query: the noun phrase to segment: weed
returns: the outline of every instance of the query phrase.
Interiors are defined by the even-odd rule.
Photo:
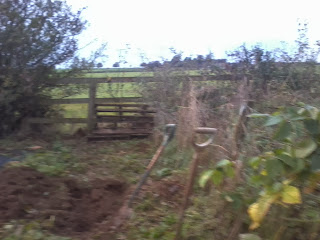
[[[159,168],[180,169],[186,167],[191,160],[192,158],[193,151],[191,148],[187,149],[185,149],[182,151],[178,149],[178,145],[176,141],[172,141],[167,147],[163,155],[159,161]]]
[[[186,215],[184,227],[183,231],[186,239],[193,239],[198,240],[203,239],[210,239],[214,240],[227,239],[230,232],[230,228],[235,217],[232,208],[224,203],[224,199],[222,199],[216,191],[206,196],[199,196],[193,199],[193,205],[187,210]]]

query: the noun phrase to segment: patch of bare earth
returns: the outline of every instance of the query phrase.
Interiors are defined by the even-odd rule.
[[[114,224],[114,219],[125,200],[127,193],[127,186],[124,182],[113,179],[94,179],[87,183],[82,183],[74,179],[70,178],[49,177],[30,168],[24,167],[18,168],[8,168],[0,171],[0,226],[13,219],[39,219],[44,221],[48,219],[54,219],[53,225],[49,230],[58,235],[69,236],[81,239],[112,239],[115,231]]]

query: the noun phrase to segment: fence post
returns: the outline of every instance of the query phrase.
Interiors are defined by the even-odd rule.
[[[87,125],[89,133],[90,131],[91,133],[94,128],[96,123],[95,115],[96,111],[95,107],[96,89],[96,83],[90,83],[89,86],[89,94],[88,111],[88,125]]]

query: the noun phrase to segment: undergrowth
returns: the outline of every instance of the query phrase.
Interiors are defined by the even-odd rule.
[[[67,174],[71,172],[76,173],[82,173],[85,169],[85,164],[80,162],[79,162],[78,158],[74,155],[71,148],[66,146],[61,142],[56,142],[52,144],[52,149],[48,150],[42,150],[38,152],[28,154],[25,160],[16,166],[25,166],[33,168],[42,173],[52,176],[56,176],[63,175]]]
[[[126,239],[131,240],[141,239],[142,240],[152,240],[161,239],[166,240],[173,239],[175,232],[174,233],[175,228],[174,227],[177,220],[175,215],[173,206],[171,206],[150,193],[134,208],[135,213],[132,219],[128,224],[128,231],[126,234]],[[148,219],[148,221],[145,220]]]
[[[0,238],[3,240],[71,240],[71,238],[67,237],[56,236],[56,235],[49,233],[46,229],[50,228],[50,227],[53,223],[49,221],[51,220],[41,221],[28,221],[20,220],[18,221],[12,221],[4,225],[0,230]]]

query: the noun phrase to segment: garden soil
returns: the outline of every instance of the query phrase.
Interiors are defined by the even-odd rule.
[[[122,181],[111,179],[95,179],[89,182],[80,182],[72,178],[54,177],[49,177],[30,168],[23,167],[17,168],[7,168],[0,171],[0,226],[9,221],[15,219],[20,219],[41,220],[45,222],[53,219],[52,224],[48,229],[58,235],[75,237],[79,239],[113,239],[113,235],[116,230],[114,226],[114,219],[117,213],[125,201],[128,194],[128,186]]]

